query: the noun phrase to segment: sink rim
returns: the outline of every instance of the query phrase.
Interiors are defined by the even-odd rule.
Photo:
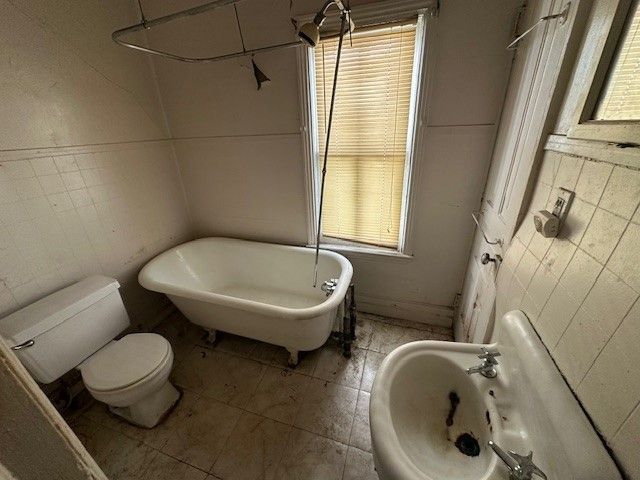
[[[435,480],[428,472],[420,469],[407,454],[402,446],[394,426],[391,404],[391,389],[387,387],[392,383],[394,376],[402,367],[404,363],[401,359],[424,355],[439,356],[457,366],[464,374],[464,369],[479,362],[477,358],[481,345],[442,341],[424,340],[405,344],[392,351],[383,361],[377,372],[371,392],[370,401],[370,426],[372,434],[372,445],[376,464],[380,461],[380,456],[384,456],[384,469],[390,476],[410,480]],[[470,388],[475,388],[482,405],[479,414],[488,409],[492,418],[496,418],[499,413],[494,403],[487,400],[489,386],[483,382],[484,378],[479,375],[471,375],[469,378]],[[495,455],[491,455],[487,468],[479,473],[478,480],[489,478],[497,468],[498,460]],[[495,425],[490,437],[499,444],[502,436],[499,428]],[[374,439],[373,431],[380,432]],[[481,448],[487,448],[485,444]]]
[[[523,453],[533,450],[536,463],[550,478],[608,480],[622,480],[623,476],[591,420],[586,413],[527,316],[521,310],[512,310],[497,318],[490,344],[470,344],[427,341],[409,345],[391,353],[381,366],[381,378],[374,385],[371,395],[371,430],[374,461],[381,479],[433,480],[434,475],[444,476],[441,471],[429,472],[429,464],[419,463],[424,472],[409,464],[401,445],[389,449],[385,443],[394,443],[384,436],[390,429],[381,432],[379,426],[382,420],[378,413],[383,402],[381,398],[392,383],[382,381],[392,362],[406,351],[420,348],[456,357],[460,366],[467,367],[479,363],[476,358],[468,361],[464,354],[477,354],[482,347],[498,349],[502,354],[497,378],[487,379],[479,375],[471,375],[472,380],[486,396],[482,398],[495,404],[499,414],[497,426],[492,420],[492,436],[504,448]],[[507,468],[499,461],[497,467],[482,478],[473,480],[503,479],[508,476]],[[403,426],[412,419],[405,416]],[[406,463],[398,465],[399,459]],[[415,458],[415,450],[410,454]]]

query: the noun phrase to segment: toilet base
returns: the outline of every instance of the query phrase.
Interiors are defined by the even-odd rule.
[[[132,405],[124,407],[119,407],[109,406],[110,411],[132,423],[147,428],[152,428],[158,424],[161,419],[165,416],[178,400],[181,394],[168,380],[160,389],[136,403]]]

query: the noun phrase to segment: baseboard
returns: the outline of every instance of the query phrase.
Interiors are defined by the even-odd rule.
[[[356,293],[356,299],[358,311],[418,322],[435,326],[452,327],[453,321],[453,310],[451,307],[439,306],[420,302],[404,301],[400,301],[360,294]]]

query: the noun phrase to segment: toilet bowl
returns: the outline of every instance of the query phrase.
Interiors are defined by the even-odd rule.
[[[86,388],[95,399],[108,405],[111,411],[135,424],[149,428],[155,426],[170,409],[180,397],[180,393],[168,380],[173,364],[173,353],[169,342],[161,336],[153,333],[128,334],[117,341],[112,341],[77,367],[80,371]]]
[[[131,323],[119,293],[119,283],[114,279],[96,274],[50,295],[0,320],[0,332],[33,377],[41,383],[51,383],[74,368],[79,369],[86,388],[96,400],[106,403],[112,412],[137,425],[152,428],[167,414],[180,397],[180,393],[168,380],[173,364],[173,353],[169,342],[161,336],[153,333],[132,333],[115,340]]]

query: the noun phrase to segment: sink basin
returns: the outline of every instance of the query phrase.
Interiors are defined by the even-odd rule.
[[[596,433],[523,313],[516,310],[505,315],[494,332],[494,343],[487,345],[429,341],[414,342],[399,347],[386,357],[376,376],[370,398],[370,420],[374,460],[380,480],[470,480],[509,479],[509,470],[488,445],[489,439],[504,449],[524,455],[534,451],[533,461],[549,478],[607,480],[621,479],[620,475]],[[477,357],[483,347],[501,352],[496,378],[486,378],[479,374],[467,375],[466,368],[482,363]]]
[[[491,416],[497,417],[495,407],[486,397],[474,378],[468,376],[462,367],[465,358],[474,355],[468,352],[457,352],[451,349],[442,350],[450,345],[443,342],[415,342],[395,351],[381,379],[390,379],[388,386],[379,382],[375,388],[376,402],[381,387],[388,391],[388,409],[385,413],[390,422],[384,426],[390,429],[387,439],[394,439],[412,467],[417,478],[429,478],[420,476],[420,472],[430,472],[431,478],[453,478],[462,480],[480,478],[496,466],[496,458],[484,447],[491,438],[490,423]]]

